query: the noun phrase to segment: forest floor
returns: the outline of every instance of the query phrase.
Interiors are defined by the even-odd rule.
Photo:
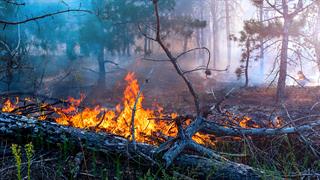
[[[313,115],[319,117],[320,105],[320,87],[287,87],[286,97],[281,106],[277,106],[274,97],[276,89],[272,87],[257,87],[241,88],[241,82],[221,82],[222,78],[206,77],[202,75],[197,74],[189,76],[200,96],[202,109],[210,107],[223,98],[231,89],[235,88],[228,98],[220,105],[223,109],[250,117],[256,120],[272,121],[276,117],[280,117],[285,121]],[[85,152],[63,145],[59,148],[46,147],[46,144],[36,148],[32,160],[31,172],[33,179],[72,179],[76,177],[80,179],[105,179],[105,177],[122,179],[151,178],[164,178],[172,176],[173,171],[166,171],[162,169],[150,169],[138,166],[121,157],[104,157],[91,152]],[[287,175],[320,171],[320,161],[315,158],[309,148],[295,136],[283,136],[272,138],[267,137],[259,138],[250,138],[224,140],[216,144],[215,150],[223,152],[244,155],[239,157],[230,157],[230,159],[239,162],[279,175]],[[146,85],[144,91],[144,106],[151,109],[156,105],[161,105],[167,113],[176,112],[181,115],[194,114],[194,109],[192,97],[184,84],[174,71],[166,66],[158,66]],[[125,73],[115,75],[119,80],[114,86],[110,86],[105,90],[97,89],[88,94],[88,104],[100,104],[112,107],[121,102],[126,84],[123,79]],[[12,141],[5,139],[0,139],[0,180],[16,179],[17,172],[15,159],[10,148]],[[130,71],[135,72],[140,85],[144,83],[150,68],[139,65],[131,67]],[[22,173],[26,178],[27,160],[24,149],[22,151]],[[189,177],[198,177],[190,171]],[[83,163],[77,166],[79,157]],[[320,146],[320,141],[316,142]],[[310,119],[306,118],[305,122]]]
[[[175,166],[168,171],[162,169],[152,169],[142,166],[140,167],[119,156],[113,156],[105,157],[98,154],[73,149],[67,145],[64,145],[59,148],[54,148],[43,145],[36,147],[32,161],[31,171],[32,179],[76,179],[99,179],[114,178],[135,179],[139,178],[146,179],[152,179],[157,178],[169,179],[174,176]],[[239,140],[225,139],[217,144],[214,148],[222,152],[237,154],[242,155],[239,157],[227,157],[232,160],[246,164],[266,171],[276,178],[281,174],[289,177],[292,174],[314,173],[320,171],[320,161],[315,158],[307,147],[294,136],[283,136],[275,138],[253,138]],[[244,89],[237,89],[229,98],[225,100],[222,106],[226,109],[235,112],[239,112],[254,118],[269,118],[276,115],[285,116],[282,109],[275,106],[274,95],[275,91],[274,87],[269,89],[258,87],[255,88],[252,87]],[[314,87],[300,88],[296,87],[287,87],[287,97],[284,102],[290,114],[294,119],[312,114],[316,114],[320,110],[317,106],[318,99],[320,96],[320,87]],[[149,107],[155,102],[162,105],[168,111],[172,111],[181,113],[190,114],[193,108],[189,93],[178,85],[177,87],[163,91],[145,91],[146,106]],[[17,172],[15,159],[10,148],[12,143],[9,139],[0,139],[0,180],[16,179]],[[204,93],[200,94],[203,104],[212,105],[215,101],[212,94]],[[24,178],[26,178],[27,170],[27,158],[22,144],[22,173]],[[215,93],[218,99],[230,90],[230,88],[223,88]],[[122,93],[112,93],[116,95],[111,98],[115,104],[122,97]],[[192,170],[185,175],[197,179],[197,174],[192,174]],[[80,166],[78,163],[80,158],[82,162]]]

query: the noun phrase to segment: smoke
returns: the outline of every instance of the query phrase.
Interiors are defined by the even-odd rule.
[[[20,25],[20,31],[18,35],[18,27],[5,27],[0,36],[1,40],[8,41],[11,47],[16,47],[20,38],[19,57],[16,61],[21,63],[17,68],[13,68],[12,74],[1,73],[2,80],[0,86],[3,91],[9,89],[19,91],[23,90],[36,91],[47,94],[54,90],[57,94],[63,92],[68,95],[76,94],[80,91],[88,91],[96,85],[101,74],[101,68],[99,64],[99,55],[103,54],[104,60],[115,62],[105,64],[106,84],[107,88],[113,88],[123,77],[128,71],[135,71],[143,77],[146,71],[142,67],[148,68],[153,67],[159,70],[165,76],[167,71],[172,71],[169,66],[156,63],[152,65],[148,62],[142,61],[145,40],[140,34],[136,24],[126,21],[131,20],[126,13],[129,9],[125,11],[121,11],[123,18],[112,20],[90,15],[78,13],[68,13],[29,23]],[[212,36],[212,17],[210,13],[210,4],[202,5],[200,1],[192,0],[177,0],[174,10],[167,16],[191,16],[192,18],[206,21],[207,26],[202,29],[196,29],[188,41],[187,49],[204,46],[211,50],[211,61],[210,68],[221,70],[228,68],[225,72],[213,72],[212,76],[207,77],[203,71],[192,73],[203,81],[203,86],[212,86],[212,81],[232,84],[241,87],[245,78],[237,78],[235,71],[241,64],[241,47],[235,42],[231,42],[231,64],[228,63],[227,36],[224,14],[219,14],[220,18],[218,29],[219,39],[217,43],[219,47],[218,57],[216,61],[216,67],[212,67],[214,54]],[[71,0],[64,1],[44,0],[27,0],[25,6],[8,10],[0,15],[5,19],[18,20],[64,9],[94,9],[99,1]],[[276,74],[268,75],[273,69],[274,60],[279,49],[266,53],[264,57],[257,61],[251,60],[249,70],[250,86],[257,86],[268,85]],[[238,36],[243,27],[243,22],[257,16],[255,7],[247,0],[240,2],[236,9],[231,10],[231,33]],[[316,86],[319,82],[319,72],[315,62],[306,62],[301,65],[292,63],[289,67],[289,75],[297,79],[297,72],[302,70],[310,81],[308,85]],[[208,54],[197,51],[191,53],[179,60],[182,68],[188,70],[207,63]],[[176,56],[183,51],[184,39],[180,34],[170,32],[166,40],[168,46]],[[149,45],[152,50],[151,58],[160,59],[167,59],[156,43],[150,41]],[[203,30],[203,42],[198,42],[197,36]],[[288,78],[288,85],[297,85],[292,78]],[[265,64],[263,73],[260,66],[262,60]],[[3,62],[0,67],[8,67]],[[219,12],[224,13],[222,5]],[[1,54],[6,54],[2,47]],[[149,36],[155,35],[149,32]],[[116,13],[112,15],[120,15]]]

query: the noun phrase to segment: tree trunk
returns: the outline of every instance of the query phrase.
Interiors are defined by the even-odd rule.
[[[247,53],[246,51],[247,55],[245,67],[245,86],[243,87],[248,87],[249,81],[249,76],[248,71],[249,67],[250,53],[250,44],[249,40],[247,40],[246,45]]]
[[[72,41],[68,42],[66,44],[66,53],[69,60],[71,60],[71,61],[76,59],[75,49],[74,49],[76,45],[76,43]]]
[[[284,23],[282,35],[283,36],[282,43],[280,59],[280,63],[279,76],[277,88],[276,100],[278,103],[284,98],[285,94],[286,79],[287,73],[287,61],[288,55],[289,35],[289,30],[291,22],[291,18],[289,16],[288,5],[286,0],[282,0],[283,12]]]
[[[213,61],[213,68],[216,68],[217,63],[219,59],[219,44],[218,46],[219,41],[218,34],[218,30],[217,26],[218,26],[217,8],[218,2],[216,0],[212,0],[211,3],[212,3],[211,6],[212,24],[212,28],[211,26],[212,31],[211,36],[212,34],[212,43]]]
[[[201,28],[199,34],[200,32],[199,37],[199,47],[201,47],[205,46],[204,39],[204,28]],[[204,16],[203,10],[204,8],[203,3],[200,3],[200,8],[201,6],[200,13],[200,17],[202,22],[204,19],[203,15]],[[204,53],[201,51],[199,52],[200,56],[200,60],[201,58],[203,63],[200,64],[204,65],[205,63],[203,59],[204,57]]]
[[[148,38],[146,37],[144,37],[144,55],[146,55],[148,50]]]
[[[104,47],[101,45],[99,45],[98,53],[98,57],[99,73],[98,86],[102,88],[105,88],[106,86],[106,71],[104,59]]]
[[[226,36],[227,44],[227,54],[228,66],[232,65],[231,64],[231,42],[230,37],[231,33],[230,26],[230,4],[229,0],[225,0],[225,6],[226,22],[226,34],[227,38]]]
[[[184,37],[183,48],[183,52],[186,52],[188,47],[188,39],[190,39],[186,36]]]
[[[320,47],[319,49],[320,43],[320,29],[317,27],[320,27],[320,5],[317,6],[318,10],[317,17],[316,25],[316,29],[314,30],[314,34],[313,36],[315,40],[314,44],[317,61],[318,69],[320,72]]]
[[[151,40],[146,37],[144,37],[144,54],[145,56],[149,56],[151,52]],[[148,28],[145,28],[145,31],[148,36],[149,32],[148,34]]]
[[[263,40],[265,39],[261,38],[260,41],[260,47],[261,45],[260,50],[260,73],[263,79],[264,73],[264,47]],[[263,23],[264,17],[263,18],[264,14],[263,5],[264,4],[262,0],[260,7],[259,8],[259,18],[261,23]]]

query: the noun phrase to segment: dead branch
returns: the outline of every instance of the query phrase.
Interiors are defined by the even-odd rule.
[[[105,60],[104,63],[107,63],[115,65],[115,66],[119,66],[119,64],[114,62],[114,61],[109,60]]]
[[[4,20],[0,20],[0,24],[4,24],[5,26],[8,25],[15,25],[27,23],[27,22],[34,21],[57,15],[66,13],[71,12],[82,12],[92,14],[92,11],[88,10],[78,9],[67,9],[69,10],[64,10],[51,13],[48,13],[43,15],[37,16],[20,21],[14,21]]]
[[[134,146],[135,150],[136,148],[135,131],[135,116],[137,109],[137,104],[141,96],[143,90],[150,77],[153,72],[154,69],[151,69],[151,70],[147,76],[147,78],[144,82],[139,91],[135,100],[134,105],[132,108],[131,123],[131,130],[132,142]]]
[[[216,109],[219,113],[223,113],[222,108],[221,110],[221,105],[224,101],[228,99],[231,94],[235,89],[236,88],[232,88],[228,93],[225,93],[227,94],[210,109],[211,110]],[[214,96],[214,93],[213,94]]]
[[[159,59],[145,58],[140,59],[146,61],[159,62],[170,62],[170,60],[163,59]]]
[[[186,76],[184,76],[183,72],[177,62],[177,58],[173,56],[173,55],[170,51],[165,45],[162,40],[160,34],[160,18],[158,6],[158,0],[153,0],[155,17],[156,17],[156,38],[154,39],[160,46],[164,51],[169,59],[173,65],[175,69],[181,78],[183,79],[187,86],[190,92],[193,97],[197,115],[200,115],[200,105],[198,95],[195,90],[192,84]]]
[[[252,136],[276,136],[286,134],[294,134],[306,132],[310,131],[317,127],[320,127],[320,120],[307,124],[293,127],[279,128],[271,129],[273,128],[235,128],[237,127],[231,128],[227,128],[213,122],[206,122],[203,128],[200,128],[200,131],[203,132],[210,134],[214,134],[220,136],[239,136],[243,135]]]
[[[10,4],[17,6],[23,6],[27,4],[25,2],[21,2],[21,3],[16,1],[10,0],[2,0],[2,1],[7,3]]]

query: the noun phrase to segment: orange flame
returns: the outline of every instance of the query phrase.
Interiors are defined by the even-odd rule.
[[[155,119],[162,119],[166,116],[162,112],[163,108],[159,106],[157,107],[158,111],[143,108],[143,101],[144,97],[142,93],[139,94],[140,88],[137,80],[135,77],[134,73],[128,73],[124,80],[127,82],[127,87],[125,88],[122,105],[120,104],[116,105],[115,110],[111,110],[97,106],[93,108],[86,108],[80,112],[78,108],[85,96],[80,97],[80,99],[69,98],[68,101],[71,105],[66,109],[55,108],[56,113],[61,117],[56,118],[56,122],[63,125],[67,125],[82,128],[94,128],[95,130],[102,131],[118,135],[131,139],[131,125],[133,108],[135,107],[134,122],[136,142],[147,142],[155,144],[151,138],[158,135],[167,136],[176,136],[178,131],[176,126],[174,124],[157,120]],[[205,143],[205,141],[210,141],[210,137],[208,136],[197,134],[194,138],[194,140],[200,143]],[[177,113],[172,113],[171,118],[173,119],[177,117]]]
[[[177,135],[178,129],[174,122],[164,120],[166,119],[170,120],[178,117],[178,113],[172,113],[169,115],[163,114],[164,108],[157,104],[155,104],[155,110],[145,109],[143,106],[143,102],[144,98],[143,93],[139,93],[140,89],[139,85],[134,73],[128,73],[125,79],[127,85],[124,91],[122,103],[116,105],[114,109],[108,109],[98,105],[92,108],[90,107],[86,107],[82,108],[81,105],[85,97],[82,93],[79,99],[69,97],[66,102],[70,105],[66,107],[49,107],[53,109],[58,116],[55,116],[55,121],[62,125],[73,126],[79,128],[92,129],[122,136],[129,139],[132,139],[131,125],[132,121],[133,109],[135,109],[134,117],[135,137],[137,142],[144,142],[152,144],[159,144],[159,139],[163,140],[170,136],[173,137]],[[221,123],[225,125],[237,125],[243,128],[257,128],[261,127],[249,117],[238,117],[230,113],[228,114],[229,120]],[[211,145],[215,145],[215,143],[210,136],[197,133],[193,136],[193,140],[201,144]],[[3,103],[2,112],[11,112],[17,108],[19,101],[18,97],[14,103],[8,99]],[[37,114],[39,120],[46,120],[47,116],[43,111]],[[279,127],[281,124],[281,119],[278,119],[274,122],[273,127]],[[26,102],[32,103],[32,98],[24,98]],[[44,103],[39,106],[44,109],[49,105]],[[192,120],[187,120],[184,125],[184,127],[190,124]],[[21,112],[15,112],[19,114]]]
[[[12,112],[16,107],[16,105],[14,103],[13,104],[9,98],[4,102],[2,109],[0,110],[3,112]],[[17,98],[17,102],[18,104],[18,100]]]

